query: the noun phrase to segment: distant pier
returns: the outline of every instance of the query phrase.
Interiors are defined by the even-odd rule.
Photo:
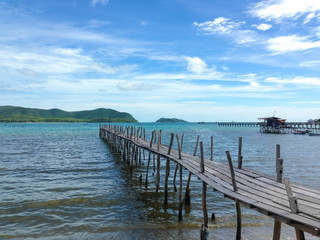
[[[314,130],[320,130],[320,123],[301,122],[287,122],[286,125],[287,126],[293,129],[297,129]]]
[[[218,122],[218,126],[233,127],[258,127],[261,125],[257,122]]]
[[[285,124],[281,125],[270,125],[265,123],[267,122],[217,122],[218,126],[225,127],[260,127],[260,132],[273,133],[293,133],[294,130],[305,131],[312,131],[316,133],[320,133],[320,123],[318,122],[286,122]]]

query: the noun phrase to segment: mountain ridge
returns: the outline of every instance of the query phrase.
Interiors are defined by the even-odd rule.
[[[179,123],[184,122],[188,122],[186,121],[181,119],[175,118],[161,118],[159,119],[155,122],[160,123],[172,123],[181,122]]]
[[[137,120],[130,114],[126,112],[120,112],[113,109],[105,108],[100,108],[92,110],[74,111],[66,111],[56,108],[46,110],[37,108],[28,108],[17,106],[0,106],[0,122],[137,122]]]

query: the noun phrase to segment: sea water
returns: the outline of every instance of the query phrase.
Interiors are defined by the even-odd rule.
[[[145,187],[145,173],[147,162],[143,158],[141,166],[136,166],[131,173],[129,166],[99,138],[99,123],[0,123],[0,239],[182,239],[200,239],[199,229],[203,219],[201,200],[202,182],[195,177],[191,177],[191,205],[183,207],[183,221],[178,221],[179,189],[176,193],[172,185],[175,165],[172,161],[169,179],[169,194],[168,205],[164,207],[164,186],[165,160],[161,158],[161,179],[159,192],[156,192],[156,177],[154,173],[152,160],[149,172],[148,187]],[[213,157],[215,161],[227,163],[225,151],[230,151],[236,165],[239,137],[243,137],[243,166],[275,176],[275,166],[276,144],[281,144],[281,156],[284,160],[284,177],[289,177],[291,181],[315,188],[320,189],[320,137],[314,137],[289,134],[281,135],[272,135],[260,133],[258,127],[220,127],[216,124],[176,123],[136,123],[131,125],[146,128],[146,138],[150,139],[152,130],[162,130],[162,142],[168,145],[171,131],[181,137],[183,133],[183,151],[193,154],[198,134],[204,145],[205,158],[210,158],[210,140],[213,135]],[[207,197],[207,205],[209,218],[213,212],[216,216],[215,220],[209,220],[209,232],[208,239],[235,239],[236,229],[236,214],[234,202],[226,198],[220,193],[208,188]],[[272,239],[273,220],[253,210],[242,207],[242,239]],[[294,229],[283,224],[281,239],[295,239]],[[188,171],[183,171],[183,193],[188,177]],[[307,234],[307,239],[317,239]],[[179,187],[179,177],[175,183]],[[120,124],[126,127],[130,124]],[[176,142],[173,147],[177,148]]]

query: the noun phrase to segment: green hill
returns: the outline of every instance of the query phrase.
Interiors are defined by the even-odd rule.
[[[173,118],[161,118],[159,119],[155,122],[163,123],[167,123],[182,122],[188,122],[186,121],[181,119]]]
[[[0,122],[137,122],[137,120],[128,113],[124,112],[119,112],[115,110],[111,109],[107,109],[101,108],[93,110],[77,111],[73,112],[69,112],[61,110],[56,108],[48,110],[39,109],[33,108],[29,108],[9,106],[0,106]]]

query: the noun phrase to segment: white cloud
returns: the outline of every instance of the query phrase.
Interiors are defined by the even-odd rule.
[[[246,22],[237,21],[233,21],[229,18],[219,17],[217,18],[216,18],[212,21],[207,21],[200,23],[194,22],[193,25],[197,27],[200,31],[204,32],[204,34],[208,34],[212,35],[217,34],[228,36],[234,41],[235,41],[239,44],[245,44],[253,42],[256,40],[256,35],[253,31],[244,29],[241,29],[241,26],[245,24]]]
[[[80,53],[81,55],[82,49],[78,48],[55,48],[51,51],[54,53],[56,53],[60,55],[73,56],[79,56]]]
[[[245,22],[236,22],[231,20],[230,18],[229,18],[220,17],[216,18],[212,21],[206,21],[202,23],[193,22],[195,23],[192,23],[203,31],[209,33],[217,33],[226,34],[231,33],[231,31],[240,27]]]
[[[309,23],[307,22],[311,21],[311,19],[315,17],[316,13],[315,15],[315,12],[313,12],[309,14],[305,17],[305,19],[303,23],[304,24]]]
[[[147,74],[135,76],[134,78],[138,80],[146,80],[150,81],[157,80],[187,80],[189,75],[181,73],[155,73],[153,74]]]
[[[320,66],[320,61],[318,60],[314,60],[316,61],[305,61],[300,63],[299,66],[306,67],[316,67]]]
[[[145,21],[140,21],[140,25],[142,26],[146,26],[148,23]]]
[[[319,87],[320,85],[320,78],[310,77],[306,77],[299,76],[291,78],[286,78],[280,79],[282,78],[271,77],[266,79],[266,82],[278,83],[285,84],[292,84],[299,85],[299,87]]]
[[[184,58],[180,56],[169,55],[153,54],[149,54],[145,56],[147,57],[147,58],[152,60],[161,61],[175,62],[179,62],[183,60],[184,60]]]
[[[39,74],[33,70],[28,68],[25,68],[23,69],[18,70],[19,73],[24,76],[31,77],[35,77]]]
[[[117,85],[117,86],[120,90],[127,91],[151,91],[157,88],[158,86],[154,84],[147,83],[139,81],[120,81]]]
[[[20,23],[15,23],[9,22],[4,24],[0,21],[0,39],[4,42],[22,42],[24,45],[29,44],[33,44],[52,45],[53,43],[69,41],[80,43],[82,42],[102,44],[107,44],[130,45],[129,41],[125,41],[122,39],[118,39],[111,36],[103,32],[94,31],[88,30],[84,28],[79,28],[69,24],[54,23],[42,22],[35,24],[19,22]]]
[[[277,21],[281,21],[282,19],[287,18],[299,17],[304,14],[310,13],[314,13],[320,11],[320,7],[319,0],[275,0],[271,1],[270,0],[266,1],[263,1],[256,4],[250,11],[253,16],[270,21],[273,20]]]
[[[70,80],[70,79],[65,80],[61,79],[54,78],[38,83],[32,83],[21,86],[21,88],[30,89],[34,91],[45,91],[48,93],[58,94],[61,93],[68,93],[69,95],[76,94],[80,95],[93,93],[98,95],[100,91],[112,92],[114,92],[116,88],[116,86],[119,81],[118,79],[103,79],[105,78],[97,79],[74,79]],[[117,94],[113,93],[111,94]]]
[[[320,39],[320,27],[317,27],[313,28],[313,30],[316,36]]]
[[[99,62],[90,56],[82,52],[82,49],[77,48],[73,49],[69,48],[49,48],[43,47],[40,49],[29,49],[23,50],[19,48],[11,48],[0,50],[0,66],[11,70],[14,72],[18,72],[26,76],[31,76],[37,74],[55,75],[66,74],[74,74],[90,72],[96,72],[108,74],[114,74],[119,72],[124,73],[129,72],[136,68],[136,65],[119,65],[112,67],[105,63]]]
[[[98,28],[104,26],[109,25],[112,23],[107,21],[102,21],[94,19],[87,21],[87,26],[90,28]]]
[[[188,71],[198,74],[201,74],[207,70],[207,65],[203,60],[198,57],[185,57],[186,61],[187,59],[188,65],[187,67]]]
[[[261,86],[258,82],[254,81],[251,81],[250,84],[250,86],[255,87],[260,87]]]
[[[256,26],[257,29],[260,30],[264,31],[268,30],[272,28],[272,25],[271,24],[267,24],[263,23],[261,24]]]
[[[46,74],[64,74],[71,73],[76,71],[80,71],[85,68],[92,61],[90,57],[78,55],[77,50],[75,55],[71,53],[70,49],[67,49],[65,53],[61,53],[64,51],[61,49],[45,49],[42,54],[36,51],[17,49],[9,49],[7,50],[0,50],[0,62],[1,66],[10,69],[18,71],[22,69],[27,69],[31,70],[35,72]],[[68,52],[68,55],[64,54]]]
[[[225,71],[229,71],[229,68],[226,66],[221,66],[221,68]]]
[[[240,75],[241,78],[246,79],[253,79],[257,78],[257,74],[255,73],[250,73],[246,74]]]
[[[252,43],[257,41],[257,37],[255,33],[256,32],[254,32],[250,30],[238,30],[237,32],[236,30],[234,37],[235,37],[235,41],[239,44],[245,44]]]
[[[93,6],[94,6],[98,4],[107,5],[109,1],[110,0],[91,0],[92,7]]]
[[[315,104],[319,105],[320,103],[320,101],[297,101],[292,103],[297,104]]]
[[[300,37],[296,35],[292,35],[290,36],[283,36],[269,39],[267,48],[268,50],[273,52],[276,54],[281,54],[294,51],[301,51],[320,47],[320,41],[314,41],[308,40],[308,37]]]

